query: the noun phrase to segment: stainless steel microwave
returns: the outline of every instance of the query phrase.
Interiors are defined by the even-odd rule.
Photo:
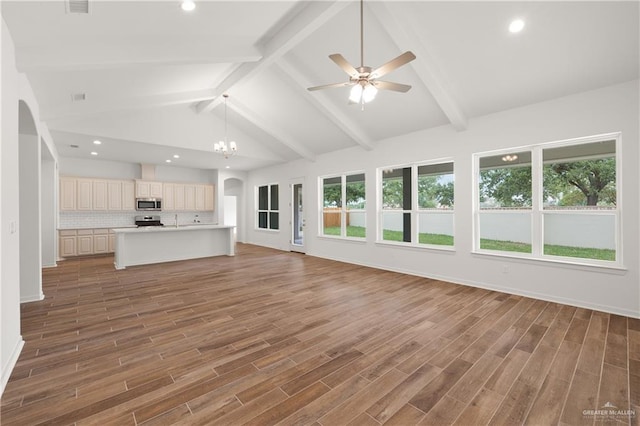
[[[162,211],[162,203],[161,199],[153,198],[136,198],[136,210],[141,211]]]

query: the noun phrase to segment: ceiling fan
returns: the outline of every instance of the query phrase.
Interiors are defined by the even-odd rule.
[[[360,0],[360,67],[356,68],[349,63],[341,54],[332,54],[328,57],[349,75],[349,81],[344,83],[337,83],[318,86],[308,88],[309,91],[313,91],[330,88],[345,87],[352,86],[349,98],[350,103],[359,103],[364,107],[364,103],[372,101],[376,96],[378,89],[395,91],[404,93],[411,89],[410,85],[378,80],[381,77],[417,58],[411,51],[407,51],[395,58],[379,67],[374,69],[364,65],[363,0]]]

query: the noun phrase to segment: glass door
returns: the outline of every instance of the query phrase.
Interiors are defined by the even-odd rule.
[[[305,253],[304,240],[304,231],[305,223],[303,205],[303,184],[302,180],[294,180],[291,184],[291,204],[292,210],[290,250],[296,252]]]

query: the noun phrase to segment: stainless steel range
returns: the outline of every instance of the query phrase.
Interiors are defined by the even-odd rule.
[[[158,215],[145,215],[143,216],[135,216],[135,223],[138,227],[155,226],[165,226],[160,221],[160,216]]]

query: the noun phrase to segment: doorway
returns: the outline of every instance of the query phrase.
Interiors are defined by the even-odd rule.
[[[290,250],[296,252],[305,253],[304,238],[304,232],[305,222],[303,204],[303,181],[299,179],[291,182],[290,186],[291,190],[291,203],[290,203],[292,210]]]

